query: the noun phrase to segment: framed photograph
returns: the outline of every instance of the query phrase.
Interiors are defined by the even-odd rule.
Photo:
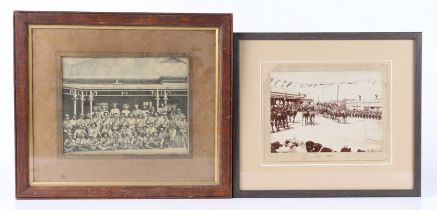
[[[232,14],[163,14],[139,13],[30,12],[19,11],[14,13],[15,75],[16,179],[16,197],[20,199],[39,198],[180,198],[203,197],[230,197],[231,193],[231,60]]]
[[[234,141],[233,160],[233,196],[238,197],[341,197],[364,196],[420,196],[421,100],[421,33],[235,33],[234,37],[233,136]]]

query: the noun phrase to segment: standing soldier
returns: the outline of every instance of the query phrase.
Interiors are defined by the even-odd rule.
[[[175,147],[175,139],[177,132],[176,130],[177,128],[178,127],[175,119],[173,114],[174,113],[170,114],[168,122],[168,127],[169,143],[169,147]]]
[[[113,107],[110,112],[112,116],[115,114],[120,115],[120,111],[117,107],[117,104],[115,103],[114,102]]]
[[[181,139],[182,143],[185,147],[188,147],[188,125],[185,119],[185,115],[182,114],[180,119],[177,124],[178,125],[178,129],[181,135]]]
[[[111,122],[112,120],[112,129],[115,130],[119,130],[120,126],[121,126],[118,115],[117,113],[113,113],[112,117],[113,115]]]
[[[132,114],[136,117],[140,114],[142,114],[142,110],[139,109],[139,105],[137,104],[134,105],[134,111],[133,109]]]
[[[127,120],[126,121],[127,124],[129,129],[134,130],[135,130],[137,120],[135,119],[137,118],[135,118],[133,113],[130,113],[128,116]]]
[[[94,106],[93,109],[93,116],[101,115],[101,113],[97,106]]]
[[[127,116],[131,113],[129,109],[130,109],[130,106],[128,104],[124,104],[123,106],[123,110],[120,112],[123,114],[126,116]]]

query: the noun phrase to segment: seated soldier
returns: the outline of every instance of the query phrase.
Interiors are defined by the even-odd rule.
[[[88,137],[94,141],[99,137],[100,137],[100,132],[99,128],[98,128],[96,123],[91,123],[89,128],[88,129]]]
[[[152,134],[157,132],[157,130],[154,124],[155,123],[149,122],[147,126],[146,133]]]
[[[160,139],[159,145],[160,143],[160,148],[163,149],[165,145],[166,147],[168,144],[168,137],[169,137],[167,132],[166,131],[162,126],[160,130],[158,137],[159,135],[159,141]]]
[[[137,139],[137,144],[136,144],[138,148],[142,149],[147,148],[149,148],[147,144],[147,138],[149,137],[146,137],[146,132],[142,129],[139,130],[139,135]]]
[[[155,132],[151,135],[150,140],[151,141],[149,145],[150,146],[153,148],[159,148],[160,146],[160,139],[157,132]]]
[[[64,139],[63,145],[64,143],[63,147],[64,153],[72,152],[76,150],[77,149],[76,146],[76,142],[74,138],[73,140],[73,136],[70,132]]]
[[[103,136],[104,133],[106,133],[110,136],[112,136],[112,132],[111,125],[110,124],[106,124],[106,126],[105,124],[101,132]]]
[[[119,139],[121,135],[120,134],[118,130],[113,130],[113,132],[111,138],[111,139],[113,143],[112,149],[114,150],[118,150],[120,148]]]
[[[130,139],[127,133],[125,132],[121,132],[121,136],[118,140],[119,149],[124,149],[122,150],[129,149],[129,145]]]
[[[113,149],[114,143],[114,141],[109,137],[111,136],[107,133],[102,133],[102,137],[99,140],[98,145],[98,149],[103,150],[109,150]]]

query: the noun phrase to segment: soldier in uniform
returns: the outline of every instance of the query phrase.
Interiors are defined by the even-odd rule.
[[[147,119],[147,124],[154,123],[155,123],[156,119],[154,116],[155,115],[149,115],[151,116],[147,115],[148,116]]]
[[[182,143],[185,147],[188,147],[188,125],[185,119],[185,115],[182,114],[180,119],[177,124],[178,125],[178,129],[181,135],[181,139]]]
[[[168,128],[169,142],[169,147],[174,147],[175,145],[175,139],[177,134],[177,130],[176,130],[178,126],[177,125],[176,121],[173,114],[170,114],[169,116],[168,125],[167,130]]]
[[[158,135],[160,140],[159,145],[160,143],[160,148],[162,149],[164,148],[164,144],[167,143],[168,138],[168,134],[164,128],[162,127],[161,126],[160,131]]]
[[[151,134],[147,133],[145,133],[145,136],[142,144],[143,148],[150,149],[152,148],[153,140],[153,138]]]
[[[74,133],[75,128],[76,130],[77,123],[77,119],[76,115],[73,115],[70,121],[70,122],[72,126],[72,132]]]
[[[111,122],[112,120],[112,129],[115,130],[119,130],[120,126],[121,126],[118,115],[119,114],[115,113],[111,116],[113,116]]]
[[[113,141],[110,137],[111,136],[107,133],[102,133],[102,137],[99,140],[97,148],[100,150],[111,150],[113,147],[114,142]]]
[[[139,133],[136,144],[137,147],[140,148],[144,149],[145,148],[150,148],[147,145],[147,141],[146,132],[142,128],[137,132]]]
[[[103,116],[101,120],[101,122],[102,128],[106,128],[106,125],[112,125],[113,121],[113,118],[109,117],[109,113],[107,112],[103,112]]]
[[[125,134],[129,137],[133,136],[132,135],[132,133],[130,129],[128,129],[128,125],[127,124],[123,124],[120,130],[120,134],[122,135]]]
[[[118,132],[118,128],[117,130],[113,130],[112,134],[111,139],[113,142],[113,150],[118,150],[120,146],[119,141],[120,135],[121,137],[119,130]]]
[[[136,122],[137,122],[136,118],[135,118],[133,113],[129,113],[128,117],[126,121],[129,129],[134,130],[135,130],[136,126]]]
[[[131,107],[127,104],[124,104],[123,106],[123,110],[120,112],[123,114],[126,116],[127,116],[131,113],[129,109]]]
[[[78,150],[82,151],[86,151],[89,150],[88,145],[88,141],[87,137],[88,135],[86,130],[86,126],[82,126],[82,127],[77,128],[74,134],[74,138],[76,139],[76,142],[78,146]]]
[[[179,108],[177,108],[175,116],[175,120],[178,121],[180,118],[182,114],[181,109]]]
[[[156,132],[157,132],[157,130],[153,122],[148,122],[147,126],[146,133],[152,134]]]
[[[100,137],[100,132],[99,128],[98,128],[96,123],[91,123],[89,128],[88,129],[88,138],[94,141],[97,140],[98,137]]]
[[[156,118],[155,125],[158,129],[162,126],[164,122],[164,118],[163,115],[165,114],[160,115],[159,113],[156,113],[155,118]]]
[[[140,114],[142,114],[142,110],[139,109],[139,105],[137,104],[134,105],[134,111],[133,109],[132,114],[136,117]]]
[[[154,132],[151,136],[150,141],[151,139],[151,144],[148,145],[151,146],[153,148],[159,148],[160,146],[160,140],[159,136],[157,132]]]
[[[64,119],[63,126],[64,124],[63,128],[64,138],[65,138],[70,134],[72,134],[73,125],[71,119],[70,121],[70,117],[69,114],[66,114]]]
[[[119,118],[117,119],[118,123],[120,126],[125,125],[127,125],[127,119],[124,113],[121,113]]]
[[[112,136],[112,132],[111,125],[109,124],[105,124],[101,132],[102,135],[106,133],[107,134],[110,136]]]
[[[115,103],[114,102],[113,107],[110,112],[113,117],[114,115],[115,114],[120,115],[120,111],[117,107],[117,104]]]
[[[93,109],[93,116],[101,115],[101,113],[97,106],[94,106]]]
[[[63,145],[64,143],[63,148],[63,149],[65,153],[72,152],[76,149],[76,144],[75,139],[74,139],[72,134],[70,132],[64,139]]]
[[[121,136],[118,140],[120,150],[121,149],[128,149],[128,147],[130,140],[129,136],[128,136],[127,132],[120,131],[121,135]]]
[[[76,124],[79,128],[80,127],[86,126],[85,119],[85,117],[83,113],[82,114],[81,112],[80,117],[76,122]]]
[[[91,115],[89,112],[86,116],[84,122],[86,124],[84,125],[88,127],[91,123]]]
[[[149,112],[150,115],[148,116],[155,116],[156,109],[154,108],[156,107],[151,106],[150,109],[150,114]]]
[[[102,115],[99,114],[101,113],[93,113],[94,117],[92,118],[91,123],[95,123],[97,126],[97,127],[99,130],[102,129]]]

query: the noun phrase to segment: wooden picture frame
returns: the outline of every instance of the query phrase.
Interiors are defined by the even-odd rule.
[[[231,197],[231,121],[232,117],[231,108],[232,95],[231,90],[232,14],[191,14],[159,13],[108,13],[17,11],[14,14],[14,51],[15,115],[16,175],[16,199],[34,199],[47,198],[51,199],[70,198],[170,198]],[[214,68],[208,69],[204,72],[214,72],[215,88],[216,98],[210,99],[211,103],[215,103],[215,120],[209,119],[197,119],[215,127],[215,133],[210,134],[215,142],[214,157],[212,170],[214,174],[213,181],[209,184],[167,184],[163,185],[157,184],[137,184],[133,182],[127,185],[121,184],[92,184],[74,181],[70,182],[37,183],[34,179],[32,166],[33,162],[33,131],[33,113],[35,113],[32,100],[33,89],[36,82],[33,82],[33,76],[30,72],[35,61],[31,59],[35,51],[29,50],[33,40],[32,31],[41,26],[45,28],[54,28],[58,30],[69,29],[79,26],[79,30],[95,27],[102,27],[106,29],[134,29],[138,27],[167,30],[168,31],[174,28],[183,28],[188,30],[207,28],[215,38],[210,47],[215,50],[214,63]],[[130,47],[124,43],[112,43],[123,47],[121,51],[130,52]],[[193,97],[194,101],[203,99]],[[166,48],[160,51],[166,52]]]
[[[421,32],[366,33],[234,33],[233,40],[234,47],[233,60],[234,71],[233,76],[234,82],[233,93],[233,197],[248,197],[252,198],[265,197],[278,197],[282,198],[291,197],[415,197],[421,195],[421,66],[422,38]],[[413,84],[411,88],[413,94],[411,103],[413,108],[410,112],[413,120],[408,124],[413,126],[411,135],[412,169],[408,173],[412,175],[411,188],[407,189],[378,188],[366,189],[352,189],[342,188],[341,184],[337,183],[339,189],[309,189],[302,183],[299,189],[281,189],[272,187],[268,189],[242,189],[242,167],[250,157],[251,160],[260,158],[252,154],[259,154],[254,152],[254,147],[250,147],[250,151],[244,149],[245,159],[243,159],[241,149],[248,146],[245,139],[246,144],[242,145],[241,133],[242,119],[242,94],[257,97],[261,94],[252,94],[248,92],[249,88],[241,86],[243,80],[245,85],[249,84],[248,80],[258,80],[256,76],[249,78],[248,74],[256,74],[256,68],[261,67],[263,59],[283,61],[297,57],[298,63],[309,55],[309,60],[329,60],[328,53],[319,53],[317,58],[311,57],[311,52],[299,57],[299,50],[316,51],[324,51],[322,47],[318,48],[313,46],[329,46],[320,44],[338,40],[331,46],[341,42],[343,47],[348,45],[341,41],[366,41],[388,40],[395,41],[410,40],[411,51],[406,54],[411,53],[413,60],[411,66],[413,76],[408,78]],[[244,166],[246,180],[256,180],[246,178],[250,176],[256,176],[255,169],[256,161],[251,161],[250,166]],[[279,50],[283,48],[286,55],[278,58],[269,49]],[[267,169],[259,173],[266,179],[256,179],[260,182],[276,178],[266,174]],[[295,171],[304,170],[299,167],[289,169],[291,175]],[[255,126],[245,129],[248,137],[247,131],[254,133]],[[351,51],[354,56],[360,54],[342,47],[346,53]],[[241,76],[243,58],[244,62],[245,73]],[[298,45],[299,41],[309,41],[307,45],[303,44]],[[262,139],[257,133],[249,136]],[[255,120],[258,115],[254,114],[250,121]],[[300,182],[290,177],[290,182]],[[249,181],[245,181],[245,187],[249,186]],[[257,53],[256,51],[267,51],[267,53]],[[262,188],[264,185],[257,185],[256,187]],[[250,102],[260,101],[257,98]],[[310,178],[313,174],[305,174]],[[256,87],[249,90],[255,91]],[[325,172],[330,170],[324,168]],[[316,182],[320,181],[316,178]]]

